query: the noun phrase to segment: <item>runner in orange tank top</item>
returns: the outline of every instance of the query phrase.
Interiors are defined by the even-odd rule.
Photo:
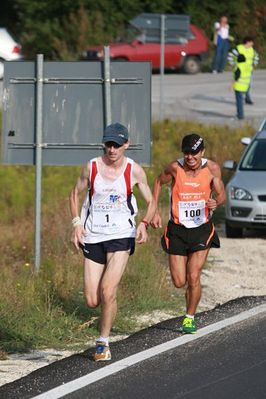
[[[178,288],[186,286],[186,314],[182,323],[182,331],[186,333],[193,333],[197,330],[194,316],[201,297],[201,285],[200,280],[201,272],[209,251],[210,247],[220,247],[219,239],[211,219],[212,214],[218,206],[224,203],[226,198],[224,187],[221,177],[220,167],[214,162],[203,157],[205,151],[203,138],[193,132],[183,138],[182,145],[183,158],[171,162],[155,180],[153,194],[157,206],[157,210],[150,225],[155,228],[162,227],[160,214],[158,209],[159,195],[163,184],[171,183],[171,192],[169,221],[161,241],[163,249],[168,253],[170,270],[173,283]]]

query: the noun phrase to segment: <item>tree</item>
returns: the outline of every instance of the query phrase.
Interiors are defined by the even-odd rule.
[[[214,22],[223,14],[228,16],[231,34],[236,37],[236,42],[240,42],[246,34],[256,35],[256,46],[261,54],[265,54],[266,32],[266,9],[265,0],[230,0],[223,2],[216,0],[205,0],[201,3],[197,0],[142,0],[96,0],[6,0],[0,4],[0,23],[17,36],[17,40],[22,44],[23,52],[26,58],[35,58],[37,53],[43,53],[46,59],[78,59],[83,50],[90,46],[101,44],[107,44],[117,36],[119,31],[123,30],[130,19],[143,12],[160,13],[186,14],[190,16],[191,21],[203,29],[208,37],[212,39]]]

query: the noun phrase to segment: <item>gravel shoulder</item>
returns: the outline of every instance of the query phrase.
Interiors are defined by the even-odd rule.
[[[225,237],[224,226],[218,226],[217,230],[219,234],[221,245],[221,249],[211,249],[209,254],[207,267],[203,270],[202,279],[203,292],[200,306],[202,310],[206,310],[211,309],[230,300],[245,296],[260,296],[266,294],[266,275],[265,270],[266,248],[266,232],[247,231],[243,239],[229,239]]]

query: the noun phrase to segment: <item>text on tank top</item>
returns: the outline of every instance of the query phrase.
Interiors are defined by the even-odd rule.
[[[211,197],[211,186],[213,177],[207,166],[207,160],[202,158],[202,168],[196,176],[190,176],[185,173],[182,160],[178,160],[178,165],[174,183],[171,194],[171,213],[170,218],[174,223],[183,225],[188,228],[194,228],[206,223],[209,219],[209,210],[206,205],[206,201]]]
[[[112,181],[105,180],[100,174],[98,169],[97,160],[92,160],[91,165],[91,171],[89,195],[89,205],[86,223],[87,221],[90,232],[108,235],[115,234],[133,228],[135,224],[134,217],[137,211],[136,201],[132,191],[132,162],[127,158],[126,166],[122,173],[116,180]]]

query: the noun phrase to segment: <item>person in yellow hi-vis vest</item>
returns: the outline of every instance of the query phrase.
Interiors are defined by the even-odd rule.
[[[254,39],[250,36],[246,36],[243,40],[243,44],[238,44],[235,49],[230,50],[229,54],[228,55],[228,61],[230,65],[235,67],[237,62],[237,58],[239,54],[243,54],[245,56],[247,64],[248,64],[250,68],[251,77],[252,79],[252,74],[254,67],[258,66],[259,60],[259,56],[255,49],[254,48]],[[247,92],[246,91],[245,99],[245,103],[248,104],[252,105],[253,103],[250,93],[250,86]]]
[[[239,54],[237,58],[236,68],[234,72],[234,79],[233,88],[235,92],[236,102],[237,114],[237,118],[240,120],[244,119],[244,115],[243,96],[248,90],[250,85],[251,73],[250,67],[247,61],[245,56],[243,54]]]

